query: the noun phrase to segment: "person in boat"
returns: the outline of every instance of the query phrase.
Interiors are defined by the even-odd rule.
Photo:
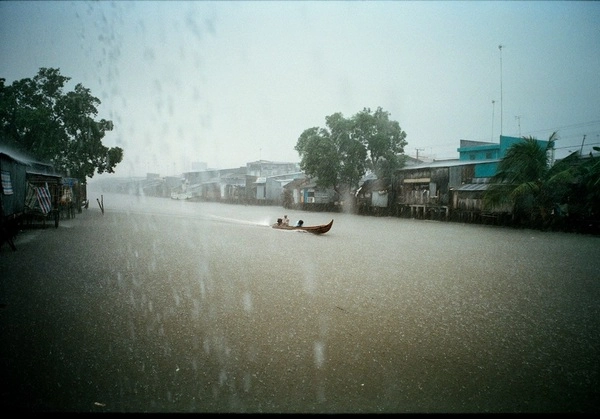
[[[283,221],[281,220],[283,219],[279,218],[277,220],[277,226],[282,226]]]
[[[289,226],[289,219],[287,215],[284,215],[283,221],[282,222],[284,226]]]
[[[304,222],[302,221],[304,220],[299,219],[301,220],[298,220],[295,226],[296,227],[302,227]]]

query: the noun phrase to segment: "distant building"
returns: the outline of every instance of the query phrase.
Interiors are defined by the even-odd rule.
[[[391,210],[419,217],[432,217],[431,213],[442,214],[448,219],[451,208],[458,219],[472,220],[478,217],[491,215],[483,213],[483,196],[489,185],[490,180],[496,173],[500,162],[512,145],[523,142],[524,138],[500,136],[500,142],[496,143],[464,140],[460,140],[459,159],[442,160],[405,167],[396,172],[394,189],[396,193],[396,200],[394,204],[398,207]],[[504,213],[509,212],[510,208],[502,207],[494,209],[496,213]],[[545,148],[549,142],[538,140],[541,146]]]
[[[299,172],[300,168],[298,163],[282,162],[277,162],[262,160],[246,163],[246,174],[251,176],[262,177],[268,177],[291,173]]]
[[[191,165],[191,170],[194,171],[206,171],[208,168],[208,166],[206,162],[192,162]]]

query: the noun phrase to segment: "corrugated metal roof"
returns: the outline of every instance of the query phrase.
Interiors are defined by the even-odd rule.
[[[488,183],[475,183],[471,184],[465,184],[456,189],[458,191],[484,191],[488,189],[489,185]]]
[[[414,165],[400,169],[398,170],[401,171],[416,170],[426,168],[430,168],[453,167],[470,165],[479,164],[496,163],[500,161],[500,159],[476,160],[465,160],[453,159],[451,160],[445,160],[430,162],[423,163]]]
[[[13,160],[24,165],[30,164],[28,162],[28,161],[22,159],[12,155],[11,154],[0,151],[0,155],[2,155],[6,156],[7,159],[12,160]]]

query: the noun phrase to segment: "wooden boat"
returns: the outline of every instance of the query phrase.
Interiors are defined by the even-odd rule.
[[[276,229],[289,230],[302,231],[309,232],[315,234],[323,234],[328,232],[331,228],[334,220],[333,219],[327,224],[311,226],[290,226],[275,224],[272,227]]]

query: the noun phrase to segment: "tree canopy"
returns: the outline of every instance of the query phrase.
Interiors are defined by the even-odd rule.
[[[390,176],[402,163],[398,156],[404,152],[406,133],[402,131],[398,122],[389,119],[390,114],[379,107],[374,113],[367,107],[349,119],[345,118],[341,112],[326,117],[326,128],[315,127],[307,129],[301,134],[295,147],[300,157],[300,167],[309,176],[315,178],[319,187],[332,187],[337,193],[342,194],[355,186],[369,169],[381,178]]]
[[[398,122],[389,119],[390,113],[385,111],[380,106],[373,114],[369,108],[364,109],[353,117],[353,135],[367,150],[367,167],[380,178],[391,177],[395,169],[400,167],[399,155],[404,153],[404,148],[407,144],[406,139],[406,134],[401,128]]]
[[[41,68],[36,76],[15,81],[10,86],[5,86],[4,79],[0,79],[0,134],[3,142],[29,154],[40,161],[51,162],[57,171],[84,181],[86,177],[92,178],[95,173],[114,173],[114,167],[123,160],[123,150],[119,147],[108,148],[101,143],[107,131],[113,130],[113,121],[102,119],[96,120],[101,101],[92,95],[90,90],[78,83],[72,91],[64,93],[63,88],[70,78],[61,75],[59,69]]]

